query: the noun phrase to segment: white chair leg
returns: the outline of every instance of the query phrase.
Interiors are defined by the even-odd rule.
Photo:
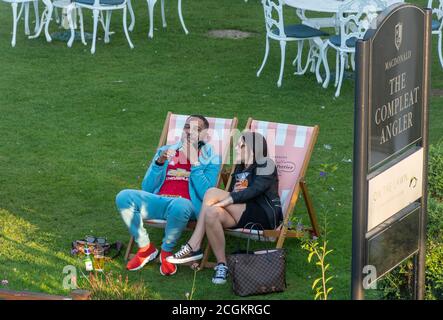
[[[178,0],[178,12],[181,24],[186,35],[187,34],[189,33],[185,25],[182,13],[182,0]]]
[[[340,94],[342,84],[344,75],[345,68],[346,62],[346,53],[342,53],[341,55],[340,53],[341,61],[340,70],[340,74],[338,83],[337,88],[335,95],[335,97],[338,97]]]
[[[285,59],[286,41],[280,41],[281,55],[281,62],[279,79],[276,86],[281,87],[284,70]]]
[[[101,24],[104,31],[105,33],[106,31],[106,25],[103,11],[101,10],[99,13],[99,21]]]
[[[129,35],[127,24],[127,9],[125,6],[123,9],[123,26],[126,37],[129,45],[132,50],[134,47],[133,43],[132,43],[130,38]]]
[[[355,71],[355,53],[352,53],[350,57],[352,70]]]
[[[99,10],[93,10],[93,34],[91,50],[91,54],[94,54],[96,49],[96,45],[97,31],[99,16]]]
[[[48,11],[47,10],[47,14],[45,24],[45,35],[47,42],[51,42],[52,40],[52,39],[49,32],[49,26],[52,16],[54,8],[51,1],[49,0],[43,0],[44,4],[45,4]],[[42,23],[43,25],[43,21],[42,19]]]
[[[442,49],[443,43],[443,33],[441,32],[440,31],[438,38],[438,51],[440,62],[443,69],[443,47]],[[443,22],[443,21],[441,22],[442,24]]]
[[[304,46],[304,40],[301,40],[297,41],[298,46],[297,47],[297,55],[293,62],[293,65],[296,66],[296,74],[301,74],[302,72],[302,58]]]
[[[269,39],[266,35],[266,42],[265,53],[263,61],[261,66],[257,73],[257,77],[259,77],[266,63],[268,57],[269,51]]]
[[[39,6],[39,2],[38,0],[34,0],[33,2],[35,17],[35,22],[34,33],[37,33],[40,28],[40,23]]]
[[[135,15],[132,6],[131,0],[127,0],[128,9],[131,17],[131,24],[129,26],[128,30],[132,32],[134,28],[135,24]]]
[[[87,45],[85,38],[84,29],[84,23],[82,10],[79,6],[78,11],[80,23],[80,27],[81,39],[83,45]]]
[[[25,31],[25,35],[29,36],[30,35],[29,20],[29,8],[30,10],[29,2],[27,2],[23,4],[24,6],[24,12],[25,16],[24,17]]]
[[[325,44],[322,49],[321,53],[322,57],[321,62],[323,63],[325,70],[325,80],[323,83],[323,88],[327,88],[330,80],[330,71],[327,57],[328,58],[327,54],[329,47],[328,43],[325,43]]]
[[[75,32],[73,18],[73,12],[75,12],[75,3],[72,3],[67,6],[67,18],[69,25],[71,34],[67,44],[68,47],[72,47],[75,37]]]
[[[148,8],[148,12],[150,23],[148,36],[149,38],[153,38],[154,24],[154,8],[157,0],[147,0]]]
[[[53,13],[55,18],[55,22],[58,24],[60,24],[61,20],[60,22],[60,18],[58,12],[58,8],[54,7]]]
[[[110,41],[109,32],[110,24],[112,13],[112,12],[113,11],[110,10],[106,11],[105,29],[104,42],[105,43],[109,43]]]
[[[319,58],[319,50],[311,41],[310,48],[310,52],[308,56],[309,58],[309,62],[311,63],[310,72],[314,73],[315,71],[316,73],[316,57]]]
[[[36,30],[35,31],[34,35],[28,37],[28,39],[33,39],[38,38],[43,30],[45,23],[48,18],[48,14],[50,6],[52,9],[52,2],[51,4],[50,0],[43,0],[45,7],[44,11],[42,12],[41,19],[42,20],[38,22],[39,28]],[[45,33],[47,42],[51,42],[52,40],[50,36],[48,37]]]
[[[323,46],[319,46],[319,55],[316,62],[315,69],[316,78],[318,83],[323,83],[323,80],[320,73],[320,67],[322,63],[323,59],[323,52],[324,48]]]
[[[15,47],[16,43],[17,25],[18,21],[17,16],[17,8],[18,4],[16,3],[11,3],[11,5],[13,13],[13,32],[11,44],[12,47]]]
[[[165,7],[164,0],[161,0],[161,14],[162,18],[163,28],[166,28],[167,26],[166,18],[165,13]]]
[[[336,73],[334,86],[337,87],[339,78],[340,60],[340,53],[337,49],[336,56]]]

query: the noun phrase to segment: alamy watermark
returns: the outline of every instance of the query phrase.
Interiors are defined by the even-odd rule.
[[[71,265],[66,265],[63,269],[63,274],[67,275],[65,277],[64,275],[62,286],[63,284],[63,289],[68,290],[73,290],[78,289],[77,276],[77,269],[75,266]]]
[[[371,265],[365,265],[363,269],[363,274],[366,274],[363,279],[363,288],[366,290],[370,289],[374,290],[377,289],[377,271],[375,266]]]

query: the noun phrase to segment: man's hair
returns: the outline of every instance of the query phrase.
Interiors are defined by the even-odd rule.
[[[207,119],[202,115],[198,114],[193,114],[188,117],[188,119],[191,118],[197,118],[203,121],[204,125],[204,129],[208,129],[209,127],[209,123]]]

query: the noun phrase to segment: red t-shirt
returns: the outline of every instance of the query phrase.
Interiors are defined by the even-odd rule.
[[[188,199],[190,200],[189,189],[189,180],[191,168],[191,164],[185,155],[181,152],[177,151],[175,155],[169,162],[167,167],[167,171],[165,180],[158,193],[160,195],[164,195],[177,196]]]

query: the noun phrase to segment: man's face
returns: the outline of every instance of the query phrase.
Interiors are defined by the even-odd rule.
[[[197,144],[200,141],[204,140],[205,136],[206,138],[207,130],[208,129],[205,129],[204,121],[199,118],[193,117],[191,117],[186,120],[182,136],[182,142],[185,142]]]

